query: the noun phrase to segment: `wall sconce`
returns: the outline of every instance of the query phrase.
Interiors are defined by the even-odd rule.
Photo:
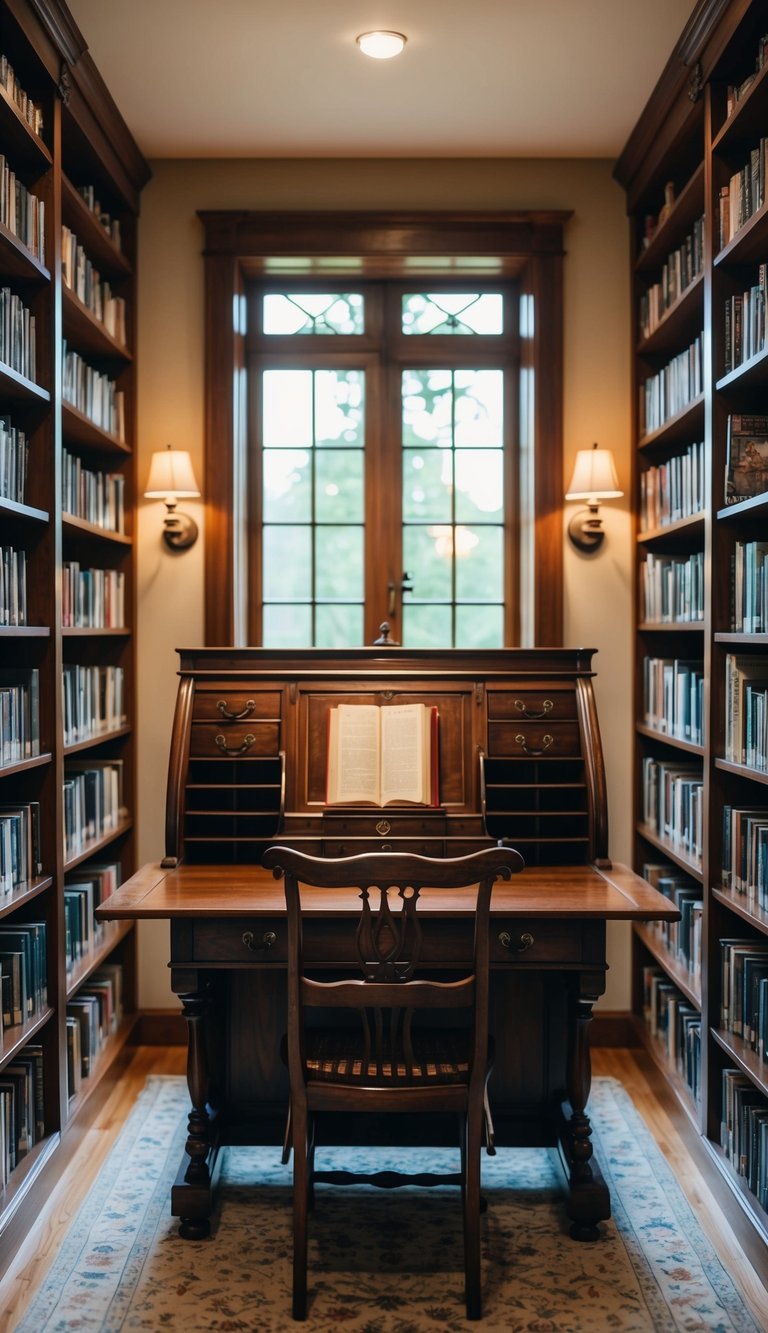
[[[178,498],[192,498],[200,495],[189,452],[173,450],[169,444],[165,450],[153,453],[147,485],[143,496],[148,499],[164,499],[167,511],[164,522],[163,539],[172,550],[183,550],[192,547],[198,536],[198,525],[188,514],[175,512]]]
[[[599,511],[599,501],[623,497],[623,491],[619,489],[612,451],[607,449],[600,449],[596,442],[591,449],[578,451],[571,481],[565,496],[565,500],[587,500],[588,509],[577,511],[568,524],[568,534],[571,541],[579,550],[589,553],[596,551],[602,543],[605,535]]]

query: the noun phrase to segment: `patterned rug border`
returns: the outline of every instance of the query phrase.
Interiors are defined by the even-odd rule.
[[[72,1221],[60,1249],[15,1333],[55,1333],[79,1329],[94,1333],[114,1333],[123,1328],[182,1328],[167,1317],[155,1324],[127,1322],[147,1259],[169,1217],[169,1168],[175,1173],[186,1139],[186,1079],[175,1075],[154,1075],[149,1078],[99,1172],[94,1185]],[[653,1323],[645,1326],[649,1333],[686,1333],[706,1329],[708,1333],[760,1333],[755,1323],[676,1180],[675,1176],[623,1086],[613,1078],[594,1079],[590,1104],[593,1120],[595,1153],[611,1193],[614,1221]],[[176,1113],[176,1126],[169,1130],[164,1150],[157,1138],[158,1151],[164,1153],[163,1166],[148,1191],[138,1230],[130,1237],[129,1247],[111,1296],[102,1272],[79,1271],[80,1279],[93,1279],[94,1291],[81,1300],[80,1318],[56,1319],[56,1309],[68,1279],[74,1274],[91,1234],[103,1215],[121,1170],[129,1164],[139,1139],[148,1142],[147,1123],[168,1101],[167,1114]],[[636,1225],[625,1204],[622,1179],[627,1154],[644,1159],[651,1180],[658,1185],[675,1226],[695,1254],[725,1317],[715,1322],[695,1319],[695,1310],[681,1299],[679,1313],[670,1306],[669,1285],[666,1297],[660,1279],[670,1275],[659,1270],[647,1252]],[[601,1139],[601,1118],[611,1120],[610,1098],[626,1124],[630,1139],[611,1153]],[[408,1322],[367,1322],[367,1333],[396,1329],[401,1333],[414,1333],[428,1326],[417,1315]],[[486,1321],[486,1328],[529,1329],[538,1333],[570,1328],[568,1322],[501,1324]],[[223,1330],[247,1327],[257,1333],[261,1325],[219,1320],[199,1326]],[[333,1322],[317,1323],[310,1314],[305,1329],[336,1328]],[[670,1221],[655,1216],[654,1225],[663,1229]],[[284,1328],[294,1325],[286,1307]],[[624,1329],[623,1322],[603,1326]],[[102,1318],[96,1311],[107,1301]]]

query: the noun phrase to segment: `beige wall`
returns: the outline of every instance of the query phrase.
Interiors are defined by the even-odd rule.
[[[314,160],[166,161],[153,163],[153,177],[143,195],[140,228],[138,372],[139,410],[139,490],[144,484],[152,451],[168,444],[190,450],[201,479],[203,440],[203,308],[202,231],[195,212],[200,209],[556,208],[574,211],[566,230],[565,293],[565,484],[577,449],[596,441],[615,450],[621,485],[629,490],[630,401],[626,222],[622,192],[612,180],[609,162],[562,160]],[[140,863],[162,855],[166,766],[176,679],[176,647],[203,643],[203,538],[192,551],[176,557],[161,545],[162,503],[141,501],[138,531],[138,707]],[[618,860],[630,859],[630,709],[631,524],[626,499],[604,506],[607,540],[599,554],[588,558],[565,546],[565,644],[596,647],[597,695],[608,777],[611,856]],[[176,1003],[167,983],[168,926],[143,923],[140,936],[140,1005],[160,1009]],[[628,928],[620,925],[609,929],[610,967],[605,1008],[628,1008]],[[185,507],[202,523],[202,504],[184,502]]]

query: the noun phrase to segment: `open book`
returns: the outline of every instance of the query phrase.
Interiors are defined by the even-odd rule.
[[[410,802],[431,805],[438,805],[438,709],[434,706],[418,703],[384,706],[357,704],[336,706],[329,711],[327,801],[329,805],[362,802],[383,806],[392,803]]]

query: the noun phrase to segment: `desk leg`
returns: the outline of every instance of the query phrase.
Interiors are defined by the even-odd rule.
[[[188,1043],[187,1080],[192,1107],[188,1120],[188,1135],[185,1147],[188,1162],[185,1170],[181,1168],[172,1192],[172,1212],[180,1218],[179,1234],[186,1239],[204,1239],[210,1232],[209,1216],[213,1205],[213,1171],[218,1148],[210,1106],[210,1077],[207,1048],[207,1019],[211,998],[205,987],[201,991],[180,994],[187,1027]]]
[[[582,988],[576,998],[571,1034],[567,1077],[569,1102],[563,1105],[560,1132],[560,1155],[568,1180],[568,1214],[572,1221],[570,1233],[575,1240],[592,1241],[599,1238],[598,1222],[610,1218],[610,1200],[608,1191],[593,1155],[591,1124],[586,1110],[591,1084],[591,1064],[589,1034],[593,1005],[602,988],[602,984],[596,994],[585,994]]]

